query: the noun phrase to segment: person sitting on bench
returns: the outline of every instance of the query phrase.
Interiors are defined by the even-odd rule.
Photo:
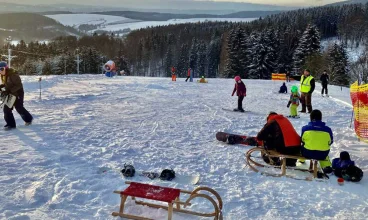
[[[330,147],[333,142],[333,134],[331,128],[327,126],[322,120],[322,112],[316,109],[311,112],[310,117],[310,122],[302,128],[302,134],[301,132],[302,139],[302,143],[301,152],[302,156],[308,159],[314,159],[319,160],[320,165],[322,169],[323,169],[325,173],[331,173],[332,171],[331,167],[332,165],[328,155],[330,151]]]
[[[300,154],[301,138],[295,130],[293,126],[287,118],[274,112],[270,112],[267,118],[267,122],[262,129],[258,134],[256,138],[259,140],[263,141],[265,149],[270,150],[275,150],[282,154],[292,155],[296,155]],[[296,166],[296,159],[286,159],[286,166]],[[269,161],[268,157],[262,157],[267,164]],[[279,161],[279,158],[272,158],[273,161]]]

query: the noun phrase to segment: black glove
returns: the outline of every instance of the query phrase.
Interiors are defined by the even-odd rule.
[[[1,97],[7,97],[5,96],[9,95],[9,91],[6,90],[1,92]]]
[[[2,84],[0,85],[0,89],[4,88],[5,86],[6,85]]]
[[[287,108],[291,107],[290,106],[290,102],[287,104]]]

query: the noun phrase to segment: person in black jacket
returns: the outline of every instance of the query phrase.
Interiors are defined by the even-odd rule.
[[[15,108],[25,122],[26,127],[31,124],[33,119],[32,115],[25,109],[23,105],[24,97],[24,91],[22,82],[20,77],[17,72],[13,69],[8,67],[7,63],[2,61],[0,64],[0,72],[2,84],[0,85],[1,91],[1,95],[6,96],[10,94],[16,96],[16,100],[14,106],[10,108],[5,104],[3,109],[4,113],[4,117],[6,124],[4,127],[5,130],[8,130],[16,128],[16,124],[13,113],[12,114],[13,107]]]
[[[328,95],[328,90],[327,86],[329,82],[329,77],[326,70],[325,69],[322,75],[321,74],[320,80],[322,84],[322,90],[321,94],[323,97],[324,91],[327,97]]]
[[[279,93],[287,93],[287,87],[285,83],[283,83],[283,84],[280,88]]]

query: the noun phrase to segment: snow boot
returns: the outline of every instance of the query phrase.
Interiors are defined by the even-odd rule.
[[[4,128],[5,131],[8,131],[16,128],[16,126],[13,126],[5,125]]]

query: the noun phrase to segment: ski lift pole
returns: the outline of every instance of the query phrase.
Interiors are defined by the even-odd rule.
[[[42,77],[39,77],[39,81],[38,79],[39,83],[39,90],[40,88],[39,98],[41,101],[41,85]]]

